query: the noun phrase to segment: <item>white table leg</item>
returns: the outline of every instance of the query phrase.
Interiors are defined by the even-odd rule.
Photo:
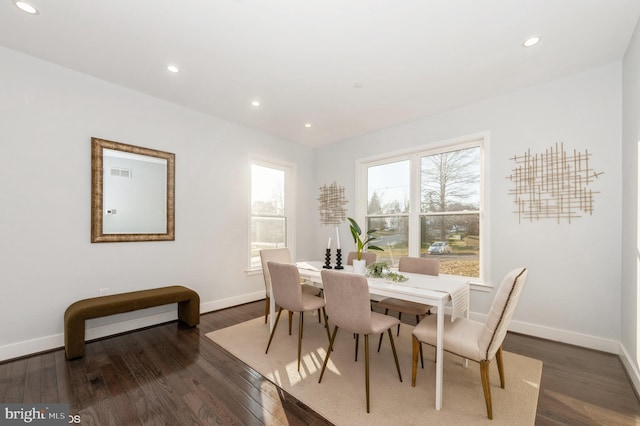
[[[436,410],[440,410],[442,406],[443,371],[444,358],[443,347],[444,319],[444,303],[440,300],[437,307],[437,329],[436,352],[436,397],[435,406]]]
[[[467,306],[465,318],[468,319],[469,319],[470,307],[470,298],[469,284],[467,284],[467,291],[466,306]],[[469,360],[468,359],[464,359],[464,364],[463,362],[464,368],[468,368],[468,364]]]

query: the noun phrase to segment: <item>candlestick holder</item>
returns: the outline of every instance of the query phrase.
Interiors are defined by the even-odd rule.
[[[331,249],[327,248],[325,254],[325,263],[323,266],[324,269],[332,269],[332,267],[330,263],[331,261]]]
[[[337,249],[336,258],[336,265],[334,269],[344,269],[341,262],[342,261],[341,257],[342,257],[341,253],[341,249]]]

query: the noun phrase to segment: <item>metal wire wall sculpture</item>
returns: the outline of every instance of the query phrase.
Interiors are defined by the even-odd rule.
[[[320,215],[320,222],[324,225],[338,225],[346,220],[346,208],[344,207],[348,201],[345,198],[343,186],[338,186],[336,182],[333,182],[330,186],[324,185],[320,188],[320,194],[318,198]]]
[[[594,191],[589,187],[603,172],[595,172],[591,167],[589,162],[592,154],[587,151],[578,152],[574,149],[573,154],[567,153],[563,144],[556,144],[554,149],[553,145],[543,153],[533,155],[530,150],[522,155],[510,158],[516,163],[511,175],[507,177],[514,185],[509,194],[513,196],[517,207],[514,213],[518,214],[518,223],[524,220],[535,221],[545,219],[555,219],[559,223],[565,218],[569,224],[572,219],[580,217],[584,214],[592,215],[594,208],[594,195],[599,191]]]

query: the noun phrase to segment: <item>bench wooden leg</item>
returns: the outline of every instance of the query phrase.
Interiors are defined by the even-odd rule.
[[[75,321],[71,324],[66,325],[64,338],[65,340],[65,355],[68,360],[83,357],[85,352],[85,320],[80,321]]]
[[[180,321],[191,327],[193,327],[199,324],[200,320],[199,303],[199,299],[194,298],[189,300],[178,303],[178,317]]]

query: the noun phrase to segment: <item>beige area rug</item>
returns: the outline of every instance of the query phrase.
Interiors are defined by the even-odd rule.
[[[370,338],[370,371],[371,413],[366,413],[364,366],[364,338],[360,338],[358,361],[354,360],[355,339],[352,334],[340,329],[322,383],[317,383],[328,344],[328,339],[323,325],[318,324],[316,316],[305,316],[301,369],[297,372],[297,313],[293,318],[294,326],[289,337],[286,314],[282,316],[268,354],[264,354],[269,336],[268,325],[260,318],[209,333],[208,337],[327,419],[337,425],[419,425],[432,424],[455,425],[485,424],[490,425],[534,425],[542,367],[541,361],[506,352],[504,354],[506,389],[500,389],[497,368],[492,361],[491,370],[491,385],[494,420],[487,420],[478,364],[473,362],[465,369],[460,358],[446,353],[444,371],[443,407],[440,411],[435,411],[435,373],[434,350],[424,344],[425,369],[418,368],[416,388],[411,386],[411,326],[403,324],[399,337],[394,337],[400,363],[403,382],[399,381],[387,333],[384,338],[381,351],[376,353],[378,338]]]

